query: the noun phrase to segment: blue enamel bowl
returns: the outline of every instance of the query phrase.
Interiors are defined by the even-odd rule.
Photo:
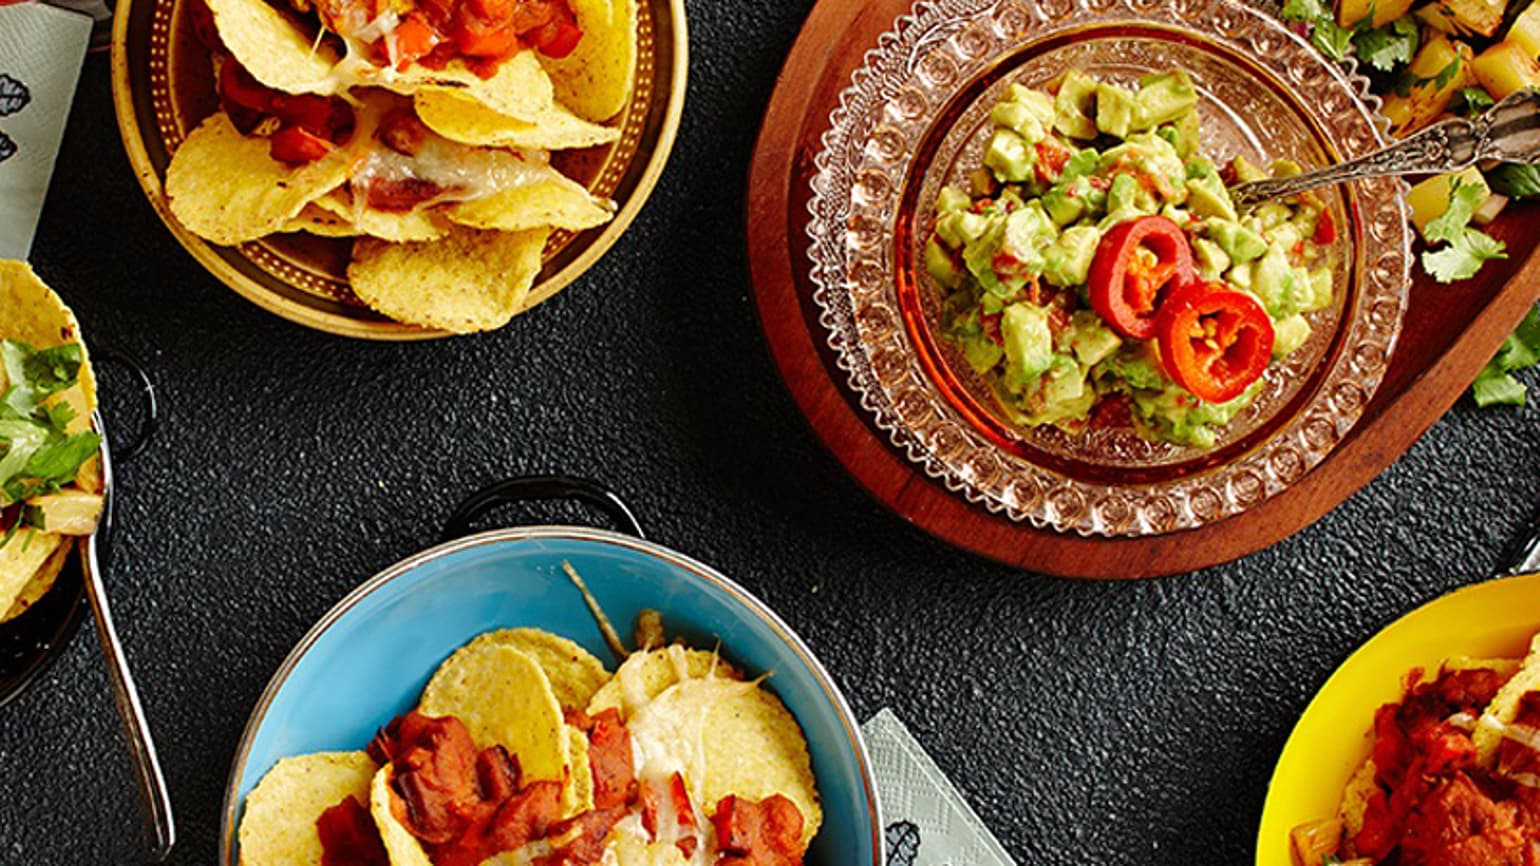
[[[871,766],[856,720],[826,671],[786,624],[744,589],[709,567],[656,544],[606,531],[570,526],[502,529],[444,544],[403,561],[359,586],[318,622],[287,657],[258,702],[239,745],[227,787],[222,826],[221,864],[235,866],[238,860],[236,833],[244,797],[279,758],[316,751],[362,749],[381,725],[412,708],[433,671],[452,652],[485,630],[519,626],[539,627],[574,640],[602,659],[612,658],[583,599],[560,568],[564,560],[574,565],[612,621],[622,628],[646,608],[661,610],[667,630],[700,647],[721,645],[724,656],[750,673],[772,672],[769,684],[796,717],[807,737],[825,819],[806,859],[811,866],[860,866],[881,863],[882,829]]]

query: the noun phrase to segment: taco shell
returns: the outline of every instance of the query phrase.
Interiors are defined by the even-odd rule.
[[[543,229],[513,233],[457,228],[439,241],[393,244],[373,239],[361,239],[355,246],[348,274],[354,293],[370,307],[398,321],[464,333],[500,328],[522,309],[523,303],[541,268],[541,256],[550,231]]]
[[[315,823],[322,813],[351,796],[362,805],[370,801],[370,783],[376,774],[375,763],[364,752],[325,752],[285,758],[274,765],[246,798],[238,833],[241,866],[319,866],[323,853]]]
[[[1477,761],[1480,766],[1490,767],[1495,764],[1498,750],[1506,728],[1516,717],[1522,697],[1530,691],[1540,690],[1540,633],[1531,640],[1528,654],[1517,672],[1504,684],[1478,721],[1472,739],[1477,749]]]
[[[429,716],[456,716],[465,724],[478,750],[501,744],[518,761],[522,781],[565,781],[568,763],[567,726],[546,674],[532,658],[504,644],[472,644],[461,648],[439,667],[423,692],[420,711]]]
[[[806,742],[795,719],[774,695],[754,683],[717,678],[683,680],[668,688],[635,714],[628,724],[637,754],[643,757],[637,773],[644,776],[647,766],[682,766],[685,783],[693,802],[708,814],[729,794],[757,802],[777,793],[794,802],[804,819],[803,843],[809,843],[821,825],[822,815]]]

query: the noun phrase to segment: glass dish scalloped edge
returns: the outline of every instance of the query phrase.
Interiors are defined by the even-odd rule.
[[[956,94],[971,80],[1055,34],[1114,24],[1182,33],[1225,47],[1285,83],[1343,159],[1376,149],[1384,143],[1377,99],[1351,65],[1334,66],[1272,16],[1232,0],[940,0],[918,4],[880,38],[839,98],[815,161],[807,229],[813,293],[829,345],[861,404],[902,453],[950,490],[996,514],[1040,528],[1113,538],[1153,535],[1206,526],[1254,507],[1297,481],[1322,461],[1355,424],[1380,383],[1406,310],[1411,256],[1401,179],[1358,182],[1348,194],[1355,239],[1355,281],[1338,333],[1312,391],[1289,403],[1296,410],[1257,443],[1232,457],[1164,480],[1121,483],[1071,477],[1003,449],[959,413],[923,369],[898,302],[894,243],[901,197],[917,148]]]

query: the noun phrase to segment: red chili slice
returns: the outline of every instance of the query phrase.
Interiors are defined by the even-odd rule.
[[[1167,371],[1177,383],[1200,399],[1212,403],[1223,403],[1237,397],[1262,376],[1270,362],[1276,335],[1271,320],[1259,302],[1249,295],[1216,284],[1209,286],[1193,285],[1165,302],[1159,315],[1157,332],[1162,360]]]
[[[1090,301],[1095,312],[1123,337],[1148,340],[1155,336],[1157,313],[1163,300],[1173,292],[1195,281],[1191,247],[1185,234],[1175,222],[1162,216],[1146,216],[1117,224],[1102,237],[1092,262],[1088,282]],[[1141,248],[1154,256],[1152,264],[1140,252]]]

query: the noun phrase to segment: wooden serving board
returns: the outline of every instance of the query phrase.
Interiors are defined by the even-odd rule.
[[[1414,281],[1404,327],[1382,384],[1357,426],[1313,472],[1260,506],[1241,515],[1191,531],[1137,539],[1088,538],[1035,529],[991,513],[950,492],[899,453],[860,407],[829,351],[812,296],[805,232],[813,162],[833,108],[865,54],[911,5],[911,0],[821,0],[813,9],[782,70],[757,143],[750,174],[747,225],[751,269],[762,326],[782,376],[813,429],[844,466],[877,499],[915,525],[959,547],[1036,572],[1076,578],[1139,578],[1194,570],[1233,560],[1278,542],[1316,521],[1396,460],[1454,404],[1540,295],[1540,207],[1511,208],[1490,230],[1508,244],[1509,259],[1488,264],[1476,279],[1444,287],[1421,275]]]

